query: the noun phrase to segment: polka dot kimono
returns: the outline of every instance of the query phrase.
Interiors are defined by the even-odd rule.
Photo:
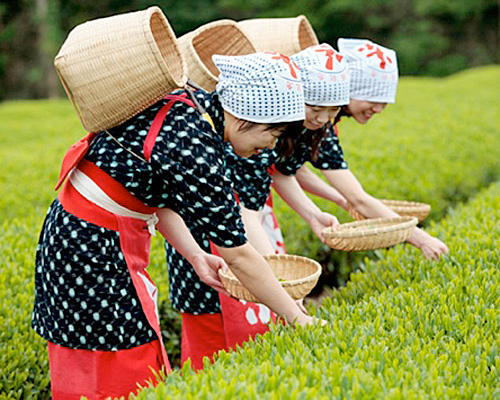
[[[276,161],[276,169],[280,172],[286,175],[295,175],[298,169],[300,169],[305,162],[309,162],[316,168],[322,170],[328,170],[347,169],[347,163],[343,156],[343,151],[340,145],[337,133],[335,128],[329,127],[326,134],[322,139],[319,146],[317,156],[314,161],[311,156],[311,149],[312,143],[311,136],[306,134],[306,130],[294,144],[294,149],[291,157],[279,157]]]
[[[286,175],[295,175],[298,169],[306,162],[311,162],[314,167],[322,170],[347,169],[347,163],[344,159],[342,150],[336,133],[333,128],[329,128],[326,135],[321,141],[316,159],[312,161],[311,152],[311,138],[306,129],[299,138],[294,142],[292,155],[286,157],[280,156],[273,150],[266,149],[260,153],[247,159],[239,157],[234,153],[230,147],[226,147],[226,161],[228,165],[228,174],[234,186],[235,191],[242,205],[248,209],[257,210],[262,210],[269,195],[272,182],[272,178],[269,171],[274,167],[280,172]]]
[[[94,140],[85,158],[94,163],[126,188],[131,193],[150,207],[168,207],[179,213],[203,243],[208,238],[218,245],[230,247],[245,244],[246,238],[230,182],[225,175],[223,133],[223,114],[216,95],[196,91],[197,100],[205,107],[215,123],[215,132],[194,108],[179,102],[172,107],[158,135],[150,163],[144,160],[142,150],[151,122],[166,100],[161,101],[123,124],[110,130],[114,138],[102,131]],[[80,349],[116,350],[130,348],[156,340],[156,335],[146,320],[120,248],[119,233],[87,222],[67,212],[56,198],[48,210],[37,248],[35,278],[35,300],[32,327],[45,339],[62,346]],[[212,291],[199,281],[191,266],[187,264],[183,268],[184,277],[176,276],[175,282],[186,291],[204,286],[203,299],[211,300]]]
[[[275,150],[264,149],[258,154],[254,155],[249,158],[243,158],[236,155],[231,146],[226,146],[226,153],[227,173],[232,182],[233,186],[242,206],[249,209],[258,211],[262,208],[268,197],[272,182],[272,178],[270,174],[269,170],[273,168],[278,156]]]

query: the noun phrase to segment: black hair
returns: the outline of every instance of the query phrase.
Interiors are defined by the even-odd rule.
[[[328,129],[332,127],[332,123],[328,123],[319,129],[314,130],[305,129],[302,124],[298,129],[293,129],[287,130],[287,135],[282,135],[279,140],[276,150],[279,158],[284,159],[292,155],[296,141],[300,138],[311,150],[311,160],[314,161],[317,159],[320,145],[324,137],[326,137],[328,133]]]
[[[258,123],[246,120],[242,120],[242,124],[238,130],[244,132],[249,130],[253,127],[257,125],[265,125],[264,131],[272,130],[278,130],[282,131],[282,135],[287,130],[290,124],[294,124],[294,122],[288,122],[266,123]],[[300,122],[303,123],[303,121]]]
[[[278,143],[277,141],[276,151],[279,157],[286,157],[290,156],[293,152],[294,144],[300,136],[304,129],[303,125],[305,120],[301,120],[288,123],[285,129],[279,138]]]
[[[352,115],[349,111],[348,109],[348,105],[343,105],[345,106],[342,106],[339,112],[335,118],[333,124],[334,125],[336,125],[337,121],[338,123],[342,117],[352,117]]]

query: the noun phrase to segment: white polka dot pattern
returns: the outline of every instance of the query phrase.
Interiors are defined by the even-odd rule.
[[[151,329],[141,308],[122,253],[120,249],[118,233],[81,220],[65,211],[59,201],[55,200],[49,209],[37,248],[35,276],[35,301],[32,324],[35,331],[47,340],[62,346],[81,349],[119,350],[150,342],[156,338],[155,332]]]
[[[260,153],[249,158],[240,157],[235,154],[231,146],[226,146],[226,154],[227,174],[232,183],[240,201],[240,204],[246,208],[257,211],[262,209],[267,199],[272,183],[272,179],[268,171],[274,164],[277,158],[277,154],[275,150],[264,149]]]

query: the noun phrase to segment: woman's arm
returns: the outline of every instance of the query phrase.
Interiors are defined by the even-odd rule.
[[[249,242],[241,246],[232,248],[226,248],[215,246],[228,265],[231,270],[247,289],[263,303],[289,323],[293,323],[301,325],[305,325],[313,323],[316,320],[302,312],[296,303],[283,288],[265,260]]]
[[[250,210],[240,205],[242,218],[245,226],[245,230],[250,243],[261,255],[270,254],[275,254],[275,251],[267,233],[263,228],[262,223],[262,211],[256,211]],[[308,312],[304,305],[304,299],[295,301],[299,308],[304,314],[308,314]]]
[[[324,170],[323,173],[332,186],[336,188],[354,208],[357,211],[368,218],[373,218],[399,216],[393,211],[377,199],[365,192],[360,183],[351,171],[347,170]],[[446,245],[438,239],[433,237],[420,228],[416,228],[410,237],[407,242],[413,245],[421,250],[427,259],[437,259],[444,254],[448,254],[449,251]]]
[[[267,234],[262,226],[262,211],[257,211],[251,210],[240,205],[241,209],[241,213],[242,219],[244,223],[246,233],[249,241],[256,250],[261,254],[276,254]]]
[[[193,238],[183,219],[171,209],[163,208],[156,213],[159,219],[156,227],[168,242],[178,251],[182,254],[193,267],[203,283],[207,284],[219,292],[229,295],[225,289],[219,277],[218,272],[219,268],[227,268],[226,264],[222,258],[210,254],[204,251]]]
[[[190,233],[183,220],[179,215],[170,209],[163,208],[158,211],[159,222],[156,226],[160,232],[188,261],[192,265],[202,281],[219,292],[230,295],[225,289],[218,275],[219,268],[227,268],[226,259],[231,269],[246,288],[260,300],[288,322],[303,325],[312,324],[315,320],[305,314],[283,288],[266,262],[262,257],[249,243],[235,248],[224,248],[216,246],[222,258],[207,253],[200,248]]]
[[[304,164],[302,167],[297,170],[296,175],[297,180],[302,189],[312,194],[333,202],[347,210],[349,205],[347,201],[335,188],[328,184],[315,174]]]
[[[322,170],[323,174],[331,185],[336,188],[353,208],[358,212],[368,218],[391,217],[399,216],[393,211],[378,200],[367,193],[363,188],[361,184],[349,169],[341,169],[339,170]]]
[[[330,226],[334,228],[338,226],[338,222],[337,218],[330,214],[323,212],[309,199],[301,188],[294,176],[288,176],[276,171],[273,177],[273,187],[283,200],[305,220],[309,223],[314,233],[324,242],[322,234],[323,229]]]

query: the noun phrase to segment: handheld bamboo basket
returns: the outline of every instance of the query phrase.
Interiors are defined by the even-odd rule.
[[[85,129],[91,133],[117,126],[152,105],[174,89],[186,85],[187,74],[185,61],[177,45],[177,40],[174,33],[161,9],[157,7],[151,7],[145,10],[98,19],[83,23],[72,30],[63,44],[54,61],[55,67],[66,92],[76,110]]]
[[[419,202],[415,202],[399,200],[389,200],[381,199],[380,201],[385,205],[395,212],[401,216],[412,216],[417,218],[418,222],[422,222],[428,215],[430,213],[431,207],[429,204]],[[366,219],[361,213],[357,212],[354,208],[350,208],[349,213],[353,219],[358,220],[362,220]]]
[[[321,265],[317,262],[306,257],[291,255],[264,255],[264,257],[279,280],[281,284],[291,297],[296,300],[301,299],[311,292],[318,280],[322,270]],[[260,301],[247,290],[230,270],[223,272],[219,269],[219,275],[227,291],[233,296],[239,299],[254,302]]]
[[[326,228],[323,232],[327,244],[333,249],[347,251],[357,251],[374,250],[389,247],[405,241],[411,234],[418,222],[416,217],[406,217],[380,218],[341,224],[335,231],[330,228]]]
[[[242,55],[255,53],[256,50],[249,38],[242,30],[235,21],[226,19],[212,22],[204,25],[180,37],[178,41],[180,50],[186,60],[189,78],[202,88],[208,91],[213,91],[218,81],[219,71],[212,60],[212,55],[216,54],[223,55]]]
[[[309,21],[303,14],[294,18],[263,18],[244,20],[237,23],[247,34],[254,45],[257,51],[274,51],[289,56],[299,52],[304,49],[313,45],[318,45],[319,41]]]

